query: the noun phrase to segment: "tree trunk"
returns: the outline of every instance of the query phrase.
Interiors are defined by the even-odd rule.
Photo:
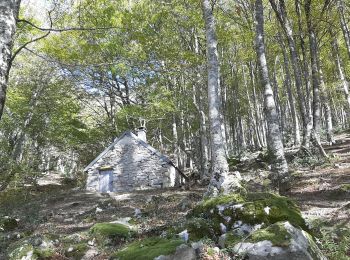
[[[255,5],[256,17],[256,45],[259,65],[261,78],[261,81],[264,87],[264,107],[267,125],[267,143],[269,152],[273,160],[272,169],[273,170],[272,179],[273,185],[281,191],[287,189],[289,185],[288,166],[284,154],[284,150],[278,120],[278,116],[276,111],[276,107],[270,82],[266,57],[265,54],[264,31],[264,21],[262,0],[256,0]]]
[[[329,99],[324,80],[323,73],[321,69],[321,67],[319,67],[320,83],[321,93],[321,97],[323,105],[325,117],[326,125],[326,132],[327,140],[330,145],[333,145],[335,142],[333,131],[332,117],[331,108],[329,103]]]
[[[244,65],[242,67],[243,79],[245,88],[246,88],[247,99],[248,101],[249,119],[253,127],[253,130],[255,134],[253,134],[254,138],[252,141],[254,141],[255,147],[258,150],[262,148],[262,145],[259,137],[259,133],[257,125],[256,120],[254,120],[254,108],[252,104],[248,86],[247,78]]]
[[[319,74],[318,67],[318,60],[317,41],[314,29],[314,24],[312,23],[311,10],[311,0],[307,0],[305,3],[305,8],[306,20],[308,32],[309,42],[310,53],[311,65],[312,77],[313,99],[313,134],[317,141],[317,143],[320,143],[320,119],[321,113],[320,90]]]
[[[350,34],[348,26],[346,22],[344,11],[344,1],[342,0],[338,0],[338,8],[340,19],[341,28],[343,33],[344,39],[346,44],[347,50],[350,59]]]
[[[204,99],[204,92],[201,77],[201,72],[203,71],[202,66],[198,66],[198,70],[196,74],[197,79],[197,83],[194,87],[194,104],[198,111],[200,119],[200,130],[201,152],[201,163],[200,170],[201,168],[200,178],[204,183],[208,183],[210,180],[209,168],[210,168],[208,140],[207,135],[207,117],[204,111],[205,100]],[[194,47],[196,55],[200,55],[199,46],[199,41],[197,36],[195,34],[195,42]],[[197,93],[197,98],[196,96]]]
[[[296,146],[300,146],[301,142],[300,137],[299,124],[298,117],[296,111],[294,99],[292,90],[291,85],[291,77],[289,67],[289,62],[286,51],[285,50],[284,45],[282,45],[283,56],[284,60],[284,70],[285,78],[284,83],[286,87],[287,91],[288,98],[290,106],[290,110],[293,123],[293,127],[294,145]]]
[[[275,13],[287,39],[291,59],[291,63],[293,70],[295,82],[298,98],[298,103],[301,115],[303,126],[303,136],[302,145],[308,147],[309,145],[310,133],[309,128],[310,121],[307,113],[305,97],[303,93],[302,84],[302,75],[300,67],[300,63],[295,41],[293,37],[293,31],[286,13],[285,5],[283,0],[280,0],[279,8],[274,0],[269,0],[273,9],[274,9]]]
[[[342,61],[339,54],[339,49],[336,37],[333,33],[332,37],[333,37],[332,43],[333,53],[333,57],[335,57],[335,60],[339,76],[340,80],[342,84],[345,96],[345,98],[347,102],[347,110],[350,115],[350,100],[349,89],[349,85],[346,79],[342,63]]]
[[[305,106],[307,122],[306,128],[305,130],[308,137],[304,143],[304,139],[302,145],[306,147],[309,147],[310,142],[310,138],[312,130],[312,115],[311,104],[312,100],[311,93],[311,86],[310,79],[309,66],[307,61],[308,57],[306,53],[305,40],[305,36],[303,32],[303,26],[301,14],[301,7],[300,0],[295,0],[295,7],[297,16],[298,24],[298,28],[299,32],[298,32],[302,57],[303,62],[300,62],[299,65],[302,69],[304,73],[303,74],[305,89],[305,95],[306,99]]]
[[[18,16],[20,4],[21,0],[0,0],[0,63],[0,121],[2,116],[4,108],[6,97],[7,88],[11,63],[12,50],[14,41],[14,37],[16,30],[16,20]]]
[[[225,140],[223,139],[221,125],[222,125],[220,112],[221,108],[219,93],[219,65],[216,34],[215,21],[213,14],[212,6],[210,0],[202,0],[203,14],[205,22],[206,30],[207,54],[208,78],[208,94],[209,116],[210,126],[211,150],[211,179],[206,196],[214,196],[219,193],[225,193],[230,192],[230,185],[234,191],[241,187],[237,180],[229,180],[228,175],[229,170],[224,145]]]

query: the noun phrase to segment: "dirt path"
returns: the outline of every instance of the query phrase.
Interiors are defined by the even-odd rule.
[[[337,135],[336,144],[332,146],[325,146],[325,149],[328,154],[334,156],[333,162],[325,167],[317,167],[313,170],[307,169],[298,171],[297,178],[292,189],[291,197],[297,200],[300,206],[303,214],[306,219],[322,218],[329,221],[336,223],[350,224],[350,135],[346,134],[338,136]]]

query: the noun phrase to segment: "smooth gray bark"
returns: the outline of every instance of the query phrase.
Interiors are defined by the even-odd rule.
[[[307,112],[306,105],[305,94],[304,96],[302,85],[303,87],[302,75],[300,67],[300,63],[296,45],[293,35],[293,31],[292,27],[288,18],[284,0],[279,0],[279,5],[276,4],[275,0],[269,0],[272,7],[287,39],[291,59],[291,63],[293,70],[295,82],[298,98],[298,103],[301,115],[303,126],[303,137],[302,144],[307,147],[309,146],[310,132],[310,119]]]
[[[345,73],[343,67],[341,58],[339,54],[339,48],[336,36],[333,33],[332,37],[333,37],[332,43],[333,53],[333,57],[335,57],[335,60],[339,76],[341,82],[343,87],[345,98],[347,102],[347,108],[349,115],[350,113],[350,104],[349,85],[347,79],[346,81]]]
[[[242,66],[243,79],[246,90],[247,97],[249,110],[249,119],[253,128],[253,130],[255,134],[252,134],[254,137],[253,141],[256,149],[261,149],[262,147],[262,145],[259,137],[259,133],[256,120],[254,118],[254,108],[252,104],[248,86],[247,78],[245,70],[245,66]]]
[[[311,106],[312,108],[311,101],[312,103],[311,86],[310,75],[309,71],[308,56],[306,52],[305,41],[306,37],[304,33],[303,24],[301,14],[301,5],[300,0],[295,0],[295,10],[297,15],[298,27],[298,31],[299,41],[302,57],[302,61],[299,65],[302,69],[303,73],[303,77],[305,89],[305,105],[307,124],[304,130],[308,138],[306,139],[303,138],[303,142],[302,145],[308,148],[310,144],[310,140],[312,129],[312,111]]]
[[[291,77],[289,67],[289,60],[287,56],[287,54],[284,48],[284,45],[282,45],[284,64],[284,71],[285,79],[284,83],[286,87],[289,102],[290,106],[290,110],[293,123],[293,127],[294,145],[296,146],[300,146],[301,142],[300,136],[298,115],[296,111],[294,98],[291,85]]]
[[[18,16],[20,4],[21,0],[0,0],[0,121],[2,116],[6,99],[6,95],[9,76],[11,65],[12,50],[14,42],[14,38],[16,30],[16,20]]]
[[[321,95],[321,99],[323,104],[324,112],[326,127],[326,134],[328,143],[331,145],[335,143],[334,135],[333,134],[333,130],[332,117],[331,108],[329,102],[329,98],[327,92],[322,70],[319,68],[320,81]]]
[[[256,0],[255,4],[256,34],[256,45],[261,78],[261,81],[264,87],[264,105],[267,127],[267,143],[269,152],[273,160],[272,168],[273,172],[271,178],[274,186],[282,191],[288,188],[289,184],[289,178],[287,161],[285,160],[284,149],[281,136],[275,102],[272,88],[270,82],[267,62],[265,54],[264,31],[264,20],[262,0]]]
[[[307,0],[305,3],[305,7],[306,21],[308,33],[309,41],[310,54],[311,64],[312,79],[313,99],[313,134],[318,143],[320,143],[320,130],[321,128],[320,123],[321,111],[320,90],[320,86],[318,66],[318,60],[317,41],[313,22],[312,24],[311,9],[311,0]]]
[[[201,137],[200,135],[201,145],[201,171],[200,178],[205,182],[210,180],[210,175],[209,170],[210,166],[209,153],[209,144],[207,134],[207,117],[204,111],[205,104],[204,93],[203,95],[202,84],[203,80],[201,80],[201,76],[200,71],[203,71],[202,66],[199,66],[197,74],[197,84],[194,88],[194,104],[198,111],[200,118],[200,129]],[[197,36],[195,34],[195,44],[194,48],[197,55],[200,55],[199,46],[199,41]],[[198,101],[197,103],[196,93],[198,97]]]
[[[342,0],[338,0],[338,8],[340,20],[341,27],[346,45],[348,54],[350,59],[350,33],[349,28],[346,22],[344,10],[345,6],[344,5],[344,1]]]
[[[224,143],[225,141],[222,135],[221,108],[219,93],[219,60],[218,55],[215,22],[211,1],[209,0],[202,0],[203,15],[205,22],[207,49],[208,89],[208,96],[209,116],[210,128],[211,150],[211,179],[206,196],[214,196],[220,193],[226,193],[231,191],[231,186],[233,191],[234,190],[241,187],[238,181],[233,179],[229,181],[228,174],[229,170],[225,150]]]

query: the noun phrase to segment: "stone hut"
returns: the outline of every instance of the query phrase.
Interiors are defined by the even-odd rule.
[[[186,179],[188,178],[165,156],[160,153],[154,148],[147,143],[146,136],[146,132],[144,128],[140,128],[135,135],[132,131],[127,131],[118,138],[95,159],[83,170],[88,173],[87,184],[87,190],[91,190],[99,192],[124,192],[134,190],[150,189],[155,188],[171,187],[175,186],[175,178],[181,176]]]

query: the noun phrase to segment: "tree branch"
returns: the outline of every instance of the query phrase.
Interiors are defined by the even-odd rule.
[[[108,30],[118,28],[116,27],[104,27],[88,28],[80,27],[62,28],[44,28],[40,27],[29,21],[24,19],[17,19],[17,22],[20,22],[25,23],[41,31],[57,32],[76,31],[87,31],[104,30]]]
[[[39,37],[33,39],[24,44],[15,51],[10,60],[10,64],[12,64],[17,55],[25,48],[31,43],[38,41],[48,36],[51,32],[50,31],[45,34]]]

